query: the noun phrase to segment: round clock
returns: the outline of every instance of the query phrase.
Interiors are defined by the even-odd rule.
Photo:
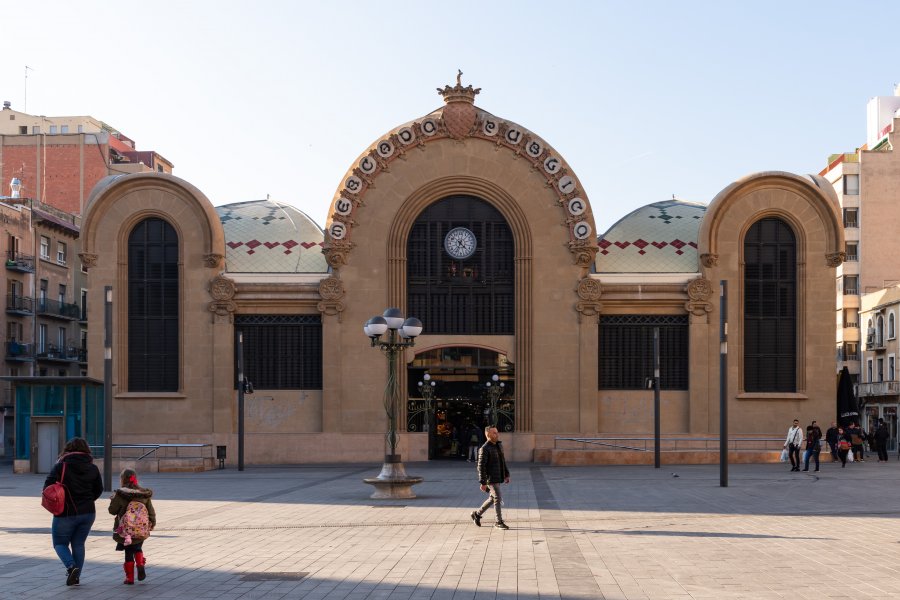
[[[444,240],[444,247],[447,253],[452,257],[456,259],[463,260],[472,256],[475,252],[477,243],[474,233],[470,230],[464,227],[457,227],[450,230],[447,234]]]

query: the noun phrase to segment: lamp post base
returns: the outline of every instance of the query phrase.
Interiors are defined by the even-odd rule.
[[[399,454],[396,455],[386,455],[380,474],[374,478],[367,478],[363,480],[366,484],[374,485],[374,491],[370,498],[377,499],[408,499],[417,498],[411,487],[425,480],[421,477],[407,475]]]

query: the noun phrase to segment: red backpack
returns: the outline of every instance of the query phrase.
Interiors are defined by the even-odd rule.
[[[67,489],[63,483],[66,467],[66,463],[62,462],[62,471],[59,480],[43,489],[42,496],[41,505],[55,516],[63,514],[65,510],[66,494]]]

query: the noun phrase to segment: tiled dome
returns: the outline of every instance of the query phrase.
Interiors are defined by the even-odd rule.
[[[329,269],[321,251],[324,235],[322,229],[304,213],[293,207],[268,200],[257,200],[220,206],[215,209],[223,226],[226,245],[226,271],[234,273],[324,273]]]
[[[594,264],[597,273],[689,273],[698,271],[697,237],[699,228],[707,208],[704,204],[673,199],[647,205],[632,212],[618,221],[599,240],[599,251]]]

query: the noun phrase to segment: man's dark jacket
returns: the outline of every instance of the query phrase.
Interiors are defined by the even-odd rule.
[[[477,470],[480,485],[503,483],[505,479],[509,477],[509,472],[506,464],[501,442],[492,443],[488,441],[479,449],[477,461]]]
[[[59,480],[64,462],[66,467],[63,483],[66,487],[65,512],[58,516],[65,517],[96,512],[94,501],[101,496],[103,489],[101,474],[89,454],[81,453],[70,453],[63,456],[62,462],[57,462],[51,470],[44,483],[44,488]]]

